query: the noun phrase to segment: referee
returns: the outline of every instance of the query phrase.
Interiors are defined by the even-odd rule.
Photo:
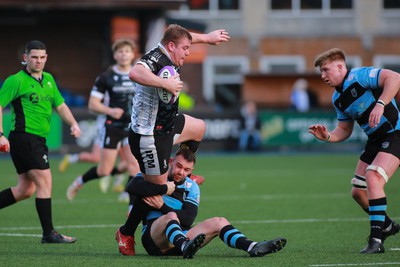
[[[46,46],[40,41],[34,39],[26,44],[23,56],[25,68],[17,73],[8,77],[0,90],[0,147],[5,147],[4,151],[9,151],[18,175],[18,182],[16,186],[0,191],[0,209],[4,208],[22,200],[29,198],[36,192],[36,208],[43,231],[42,243],[75,243],[76,238],[66,236],[59,233],[54,229],[52,219],[51,195],[52,187],[52,175],[50,169],[48,155],[48,148],[46,144],[46,138],[50,130],[51,113],[54,107],[64,122],[70,125],[71,135],[78,138],[81,130],[59,91],[52,75],[43,71],[47,58]],[[11,103],[11,129],[8,140],[3,134],[2,119],[2,109]]]

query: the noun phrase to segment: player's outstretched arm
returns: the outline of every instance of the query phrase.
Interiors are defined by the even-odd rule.
[[[228,42],[230,38],[230,36],[228,32],[224,29],[218,29],[220,30],[215,30],[205,34],[201,33],[195,33],[191,32],[192,38],[192,43],[194,44],[201,43],[213,45],[217,45],[224,42]]]

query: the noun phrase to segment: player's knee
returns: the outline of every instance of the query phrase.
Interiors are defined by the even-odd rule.
[[[214,217],[213,220],[212,224],[217,225],[218,225],[218,228],[221,228],[229,224],[230,224],[228,220],[226,218],[222,217]]]
[[[23,189],[18,189],[14,191],[14,196],[17,201],[20,201],[29,198],[34,195],[34,194],[36,190],[36,186],[32,185],[28,187]]]
[[[367,185],[366,180],[364,176],[356,175],[352,178],[351,182],[353,189],[355,189],[356,190],[352,190],[352,194],[357,191],[360,190],[367,190]]]
[[[179,220],[176,213],[174,212],[168,212],[165,216],[165,217],[168,221],[175,220],[179,221]]]

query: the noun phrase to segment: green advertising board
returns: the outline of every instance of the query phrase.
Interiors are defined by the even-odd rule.
[[[260,112],[262,124],[261,132],[263,143],[266,147],[270,145],[283,146],[317,144],[323,142],[318,140],[308,132],[308,127],[313,124],[324,124],[329,130],[333,130],[337,124],[336,113],[328,112],[309,112],[305,113],[293,112],[274,112]],[[355,124],[353,134],[346,142],[357,143],[365,143],[366,137],[357,124]]]
[[[59,150],[61,146],[62,142],[62,123],[61,119],[57,113],[53,112],[51,119],[51,129],[48,137],[47,138],[47,145],[50,151]],[[8,136],[11,126],[11,113],[8,111],[3,111],[3,129],[6,136]]]

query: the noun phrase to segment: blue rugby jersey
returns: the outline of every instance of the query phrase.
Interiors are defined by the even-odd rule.
[[[360,68],[354,68],[349,71],[344,79],[343,83],[340,87],[336,87],[332,97],[332,101],[337,113],[337,119],[340,121],[356,121],[367,135],[369,139],[373,139],[383,134],[392,132],[400,129],[400,119],[398,107],[394,99],[391,100],[391,102],[386,104],[382,118],[378,126],[374,128],[371,128],[368,123],[370,113],[375,106],[383,90],[384,89],[379,87],[379,77],[381,69],[373,67],[362,67]]]
[[[192,225],[197,215],[198,208],[200,200],[200,190],[198,185],[193,181],[190,178],[186,177],[184,182],[176,186],[175,190],[170,196],[166,195],[163,195],[164,204],[162,208],[158,211],[151,211],[147,214],[146,221],[154,220],[167,213],[171,211],[176,212],[180,221],[182,227],[187,229]],[[146,228],[146,224],[144,224],[143,231],[144,232]]]

